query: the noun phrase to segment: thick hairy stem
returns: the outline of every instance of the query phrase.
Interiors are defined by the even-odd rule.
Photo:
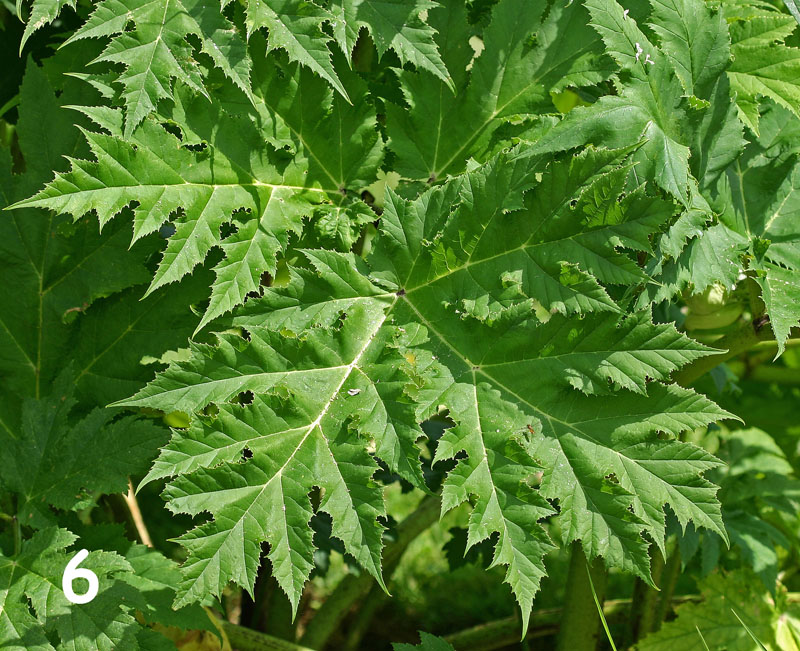
[[[343,651],[358,651],[361,647],[361,642],[369,629],[370,624],[378,609],[385,604],[388,598],[378,585],[373,585],[364,601],[361,605],[349,630],[344,644]]]
[[[345,577],[322,605],[309,624],[299,642],[314,649],[322,649],[352,607],[367,595],[373,584],[373,578],[365,573],[358,576],[350,574]],[[397,538],[394,542],[386,547],[383,556],[383,573],[387,578],[391,575],[409,544],[424,531],[438,520],[442,502],[438,496],[426,496],[420,503],[416,510],[398,525]]]
[[[723,350],[723,352],[698,359],[674,374],[673,379],[677,384],[688,387],[701,377],[720,364],[753,348],[759,343],[774,338],[771,329],[767,323],[760,320],[748,324],[715,342],[712,346]]]
[[[513,616],[488,622],[447,635],[443,638],[458,651],[466,650],[473,651],[492,651],[517,644],[520,642],[521,628],[519,617]],[[556,608],[536,610],[532,614],[526,640],[544,637],[558,632],[563,610]],[[614,620],[618,621],[628,613],[632,604],[632,599],[616,599],[603,602],[604,615],[608,621]],[[672,606],[689,602],[699,602],[703,599],[698,594],[676,596],[671,601]],[[800,603],[800,593],[794,592],[786,594],[789,603]]]
[[[760,365],[754,367],[747,375],[748,379],[760,382],[781,384],[789,386],[796,386],[800,385],[800,369],[795,368],[791,368],[775,365]]]
[[[652,631],[657,617],[657,613],[660,601],[658,592],[637,577],[635,581],[630,614],[630,644],[637,641]],[[660,551],[653,545],[651,549],[651,573],[654,583],[660,586],[665,563],[664,559]]]
[[[607,576],[602,560],[598,558],[590,565],[579,542],[574,542],[571,549],[571,556],[557,647],[558,651],[592,651],[596,649],[600,631],[600,619],[592,592],[592,584],[601,606],[604,598]]]
[[[681,573],[681,563],[680,550],[676,542],[675,546],[668,558],[663,574],[663,582],[661,588],[661,596],[653,625],[652,631],[656,631],[660,629],[661,625],[672,607],[673,598],[676,586]]]
[[[233,624],[225,620],[218,620],[229,641],[230,647],[239,651],[313,651],[307,647],[288,641],[273,637],[263,633],[244,627]]]

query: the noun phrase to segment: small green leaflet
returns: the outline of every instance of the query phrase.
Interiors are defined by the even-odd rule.
[[[383,56],[391,48],[403,64],[410,63],[419,69],[428,71],[444,82],[453,91],[453,81],[434,41],[435,30],[421,16],[440,5],[432,0],[348,0],[331,0],[330,11],[334,18],[331,22],[336,40],[349,61],[361,30],[366,29],[373,39],[379,56]]]
[[[331,12],[308,0],[246,0],[246,22],[248,39],[257,29],[266,28],[269,32],[267,52],[280,48],[286,51],[290,59],[307,67],[331,84],[346,100],[350,101],[348,94],[338,77],[331,60],[331,54],[328,44],[331,40],[322,29],[323,23],[332,22]]]
[[[24,32],[20,41],[19,53],[21,54],[28,39],[39,29],[44,26],[53,22],[61,12],[64,7],[68,6],[74,9],[76,4],[76,0],[34,0],[32,5],[30,14],[27,19]],[[18,13],[22,3],[21,0],[18,0]]]
[[[139,636],[145,633],[129,610],[122,605],[130,602],[135,595],[129,586],[119,580],[119,576],[132,570],[130,564],[122,557],[112,552],[91,552],[83,565],[91,569],[100,579],[100,595],[91,602],[77,608],[67,600],[61,589],[61,579],[68,560],[67,550],[78,537],[64,529],[51,527],[37,532],[28,540],[23,541],[19,554],[7,557],[0,551],[0,646],[13,651],[55,651],[48,638],[54,636],[61,641],[58,648],[95,649],[106,651],[122,648],[134,650],[149,648],[139,644]]]

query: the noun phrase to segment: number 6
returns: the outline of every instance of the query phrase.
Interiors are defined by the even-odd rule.
[[[85,548],[76,553],[66,566],[62,579],[62,589],[68,601],[75,604],[84,604],[93,600],[98,592],[99,584],[97,575],[89,569],[76,567],[88,556],[88,552]],[[86,593],[79,595],[74,592],[72,585],[76,578],[83,578],[89,583],[89,587]]]

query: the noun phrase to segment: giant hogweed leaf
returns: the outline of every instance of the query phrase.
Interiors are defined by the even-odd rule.
[[[262,273],[275,271],[275,256],[286,246],[290,233],[302,230],[302,217],[311,215],[322,201],[341,203],[348,188],[359,190],[375,172],[382,156],[380,142],[374,130],[375,110],[361,101],[357,107],[332,100],[326,86],[290,66],[288,81],[281,71],[263,79],[265,90],[287,92],[301,77],[308,87],[307,93],[288,95],[264,116],[243,113],[233,117],[219,101],[210,104],[184,87],[175,87],[173,115],[182,126],[183,141],[151,120],[146,120],[131,144],[122,139],[120,112],[111,110],[87,110],[87,114],[110,134],[85,132],[95,161],[73,160],[71,172],[58,175],[40,194],[16,206],[46,207],[79,217],[95,209],[102,225],[134,201],[134,241],[158,229],[168,219],[177,227],[169,241],[148,292],[180,279],[204,259],[212,248],[219,245],[227,255],[215,268],[221,284],[212,290],[212,301],[200,326],[242,302],[247,294],[258,289]],[[292,159],[264,144],[252,150],[249,144],[261,142],[260,127],[279,118],[296,150]],[[237,231],[224,240],[219,228],[232,221]],[[354,97],[363,98],[364,83],[353,77]],[[190,151],[189,146],[201,148],[200,152]]]
[[[186,39],[191,36],[198,38],[202,49],[225,74],[245,92],[249,93],[249,61],[244,40],[239,36],[234,27],[214,5],[200,0],[104,0],[95,10],[88,20],[66,43],[88,38],[113,37],[96,61],[122,64],[126,69],[115,79],[123,88],[122,96],[126,106],[125,137],[129,138],[141,122],[165,99],[170,98],[173,79],[178,79],[202,94],[207,95],[201,70],[192,57],[192,47]],[[131,21],[134,25],[134,30],[126,30]]]
[[[101,236],[88,220],[72,224],[70,218],[31,208],[12,212],[0,211],[0,251],[7,264],[0,296],[0,447],[11,447],[24,438],[22,431],[31,424],[21,416],[26,399],[37,400],[52,393],[54,380],[71,364],[76,392],[85,407],[102,406],[131,393],[152,377],[153,369],[140,363],[143,356],[159,357],[166,351],[181,346],[198,321],[187,304],[202,300],[209,283],[201,276],[141,302],[142,286],[151,277],[144,261],[155,250],[153,237],[135,251],[128,251],[125,227],[118,218],[107,225]],[[25,174],[13,174],[9,152],[0,149],[0,206],[29,195],[51,172],[64,164],[62,153],[82,152],[83,138],[59,103],[86,89],[85,84],[66,78],[62,95],[57,99],[41,70],[32,64],[26,72],[21,93],[23,111],[18,125],[19,143],[25,162]],[[92,422],[99,426],[108,417],[95,415]],[[97,476],[98,481],[107,482],[108,476]]]
[[[3,389],[0,393],[0,431],[16,432],[20,416],[20,396],[38,398],[49,393],[48,387],[64,367],[65,359],[72,346],[70,321],[99,299],[147,279],[148,273],[139,254],[133,255],[127,251],[126,238],[118,223],[111,223],[102,238],[89,224],[70,225],[67,218],[49,215],[43,211],[29,208],[20,211],[0,213],[0,251],[6,264],[0,296],[0,361]],[[18,126],[20,148],[26,160],[26,175],[13,174],[10,153],[0,148],[0,204],[4,207],[26,196],[45,180],[44,175],[63,165],[62,154],[82,151],[81,133],[71,124],[69,113],[61,108],[43,72],[32,63],[27,69],[21,91],[21,116]]]
[[[662,384],[677,367],[712,352],[666,326],[652,324],[645,314],[622,317],[593,273],[612,283],[637,284],[623,248],[639,249],[673,208],[638,191],[620,203],[617,188],[631,151],[591,150],[547,167],[544,158],[514,150],[409,202],[389,192],[379,235],[366,264],[350,254],[305,250],[309,268],[292,269],[287,288],[269,288],[230,317],[230,325],[247,331],[247,339],[221,333],[217,346],[193,345],[191,360],[176,362],[124,405],[195,413],[190,429],[175,433],[148,478],[178,475],[166,490],[171,509],[195,514],[210,509],[214,518],[181,538],[189,552],[178,604],[220,591],[229,579],[252,588],[260,543],[267,541],[280,584],[295,602],[312,566],[309,490],[324,483],[322,508],[333,517],[334,533],[371,573],[379,573],[381,492],[371,479],[376,457],[419,486],[418,423],[444,407],[456,424],[440,441],[435,459],[458,459],[443,488],[445,511],[467,500],[474,503],[468,531],[470,546],[497,533],[494,564],[503,564],[526,621],[544,569],[541,558],[553,546],[537,522],[553,512],[545,498],[560,500],[566,542],[580,538],[588,554],[649,578],[646,533],[663,543],[663,506],[669,502],[684,524],[690,520],[725,536],[714,487],[700,475],[719,462],[698,447],[658,437],[659,432],[672,435],[728,415],[703,397],[680,387]],[[532,315],[533,298],[557,312],[544,324]],[[238,405],[241,392],[252,392],[253,404]],[[210,402],[218,406],[214,417],[200,415]],[[540,489],[534,488],[534,475],[545,469]],[[552,199],[552,211],[539,215],[546,198]]]
[[[800,311],[798,307],[800,279],[800,239],[796,226],[800,202],[800,160],[790,140],[786,140],[786,124],[794,119],[789,112],[775,105],[762,118],[761,125],[765,135],[764,142],[755,142],[747,148],[744,157],[731,165],[721,187],[726,206],[721,218],[726,227],[749,242],[754,257],[750,265],[762,290],[762,295],[779,348],[778,353],[782,353],[791,328],[800,323]]]
[[[588,17],[582,3],[557,3],[551,6],[546,18],[541,19],[548,3],[503,0],[493,9],[491,22],[483,34],[484,49],[466,72],[473,52],[468,42],[471,28],[466,21],[466,10],[462,2],[449,2],[444,8],[430,10],[431,21],[438,29],[437,41],[456,84],[456,95],[448,91],[443,82],[426,73],[416,73],[404,70],[398,73],[408,107],[387,104],[387,129],[392,149],[397,155],[396,171],[411,179],[434,180],[462,171],[468,158],[486,160],[494,147],[497,129],[513,116],[553,111],[550,91],[556,92],[569,86],[585,86],[600,82],[612,74],[611,61],[602,55],[602,45],[597,35],[587,24]]]
[[[759,135],[759,106],[761,97],[768,97],[800,118],[797,107],[800,100],[800,49],[784,45],[784,39],[791,34],[795,26],[791,17],[775,12],[766,11],[740,20],[733,20],[730,27],[734,60],[728,72],[732,88],[735,92],[740,118],[755,134]]]
[[[636,156],[638,177],[654,181],[689,209],[693,187],[689,164],[691,147],[700,144],[708,150],[718,137],[709,137],[707,133],[725,134],[724,147],[713,150],[730,160],[735,156],[736,134],[727,128],[720,129],[719,118],[725,116],[726,88],[714,95],[723,114],[706,120],[692,108],[686,96],[692,92],[700,94],[699,100],[709,101],[727,62],[726,53],[727,35],[724,23],[701,2],[687,2],[680,5],[657,3],[652,19],[655,30],[666,37],[658,49],[618,3],[592,0],[585,4],[591,15],[591,23],[602,37],[608,53],[620,67],[617,95],[602,97],[591,106],[575,108],[554,128],[547,132],[536,145],[540,151],[555,151],[572,148],[586,142],[618,148],[642,137],[646,142]],[[687,54],[667,54],[674,46],[681,52],[689,51],[707,57],[704,67],[698,68],[686,58]],[[718,161],[715,166],[717,174],[724,165]],[[707,165],[707,154],[700,159]]]
[[[417,68],[430,72],[453,90],[453,81],[441,56],[434,38],[436,30],[424,20],[421,14],[437,7],[439,3],[428,0],[336,0],[332,0],[330,10],[334,18],[332,22],[334,35],[349,62],[360,31],[364,28],[371,35],[379,56],[383,56],[388,49],[392,49],[403,64],[410,63]]]

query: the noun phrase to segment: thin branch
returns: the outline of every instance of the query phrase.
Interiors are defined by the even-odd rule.
[[[129,511],[138,536],[141,542],[148,547],[154,547],[151,537],[145,523],[140,509],[138,503],[132,483],[129,477],[128,482],[128,493],[124,498]]]

